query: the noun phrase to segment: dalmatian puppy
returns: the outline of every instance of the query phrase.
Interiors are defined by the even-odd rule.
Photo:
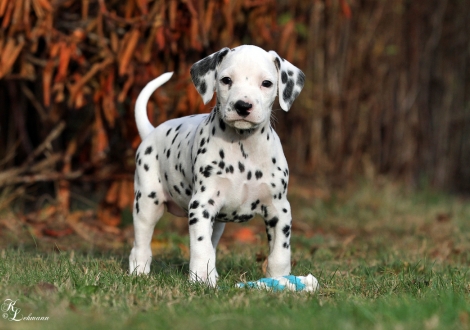
[[[130,273],[149,274],[152,255],[150,245],[155,225],[166,209],[175,216],[188,217],[190,241],[190,280],[202,282],[215,286],[218,275],[216,268],[216,247],[221,236],[226,222],[246,222],[259,213],[264,219],[269,245],[267,277],[276,277],[289,275],[291,268],[290,240],[292,221],[290,205],[286,197],[289,172],[279,137],[272,128],[270,121],[273,104],[278,93],[280,106],[287,112],[303,87],[305,75],[299,69],[272,51],[267,52],[256,46],[244,45],[231,49],[225,48],[195,63],[190,70],[191,78],[204,103],[208,103],[216,91],[217,99],[216,105],[209,114],[202,114],[170,120],[154,128],[148,119],[146,105],[151,94],[171,77],[172,73],[166,73],[152,81],[143,89],[137,100],[135,110],[136,122],[142,141],[136,153],[135,196],[133,215],[135,240],[130,256]]]

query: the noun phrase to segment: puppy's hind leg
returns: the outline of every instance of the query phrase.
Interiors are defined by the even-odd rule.
[[[152,258],[151,243],[155,225],[164,213],[163,193],[161,189],[155,189],[156,187],[151,188],[143,186],[139,187],[136,183],[133,217],[135,238],[133,247],[130,254],[129,261],[129,274],[148,274],[150,270],[150,266]]]
[[[225,223],[221,222],[214,222],[213,225],[213,230],[211,239],[214,250],[215,255],[217,246],[225,228]],[[215,271],[216,280],[218,277],[218,273],[216,268]]]

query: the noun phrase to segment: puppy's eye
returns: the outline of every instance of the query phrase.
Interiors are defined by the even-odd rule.
[[[262,86],[268,88],[272,86],[273,84],[271,81],[265,80],[262,82]]]
[[[232,83],[232,82],[231,78],[227,77],[225,77],[221,79],[221,82],[225,84],[226,85],[231,85]]]

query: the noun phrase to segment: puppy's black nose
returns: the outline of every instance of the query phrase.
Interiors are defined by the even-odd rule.
[[[241,100],[238,100],[235,104],[234,106],[238,115],[245,117],[249,115],[250,113],[250,109],[252,108],[252,104],[245,102]]]

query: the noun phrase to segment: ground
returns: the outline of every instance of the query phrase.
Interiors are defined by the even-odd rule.
[[[23,316],[47,316],[48,320],[25,320],[16,322],[0,319],[0,328],[22,329],[105,328],[121,329],[148,328],[167,329],[278,329],[466,329],[470,327],[470,272],[470,201],[464,198],[436,192],[429,188],[413,190],[384,179],[371,182],[357,182],[341,189],[312,188],[310,184],[296,177],[290,184],[290,197],[294,219],[292,246],[293,275],[315,274],[322,288],[316,293],[277,293],[233,288],[236,282],[263,278],[263,264],[268,250],[262,220],[254,219],[245,226],[233,224],[226,230],[218,253],[219,289],[214,289],[188,283],[188,239],[185,220],[166,217],[157,227],[152,247],[157,255],[150,276],[133,277],[126,274],[132,233],[124,214],[124,225],[113,229],[93,223],[93,211],[80,213],[85,220],[70,222],[48,234],[49,227],[24,218],[19,212],[3,211],[0,224],[0,298],[3,310],[7,299],[14,299]]]

